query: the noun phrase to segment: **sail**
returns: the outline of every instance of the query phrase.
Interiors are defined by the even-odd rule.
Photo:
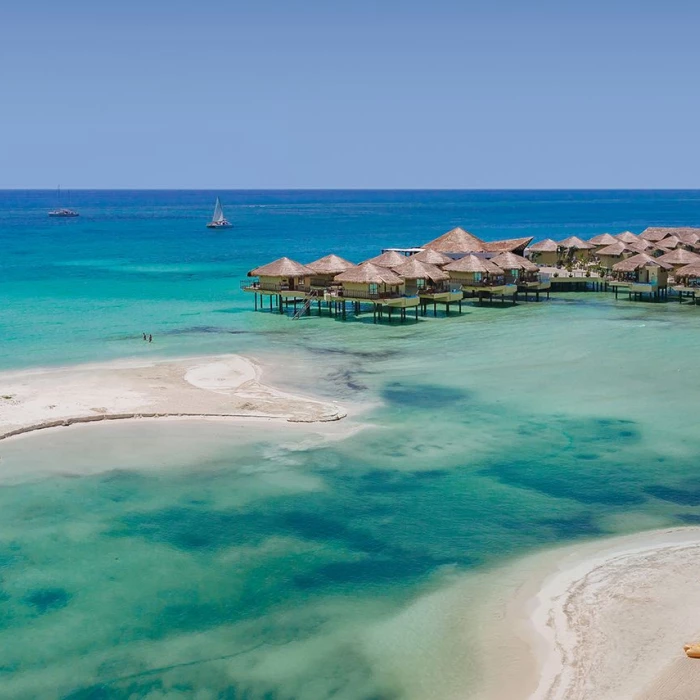
[[[215,208],[212,220],[213,223],[219,223],[225,220],[222,206],[218,197],[217,197],[216,201]]]

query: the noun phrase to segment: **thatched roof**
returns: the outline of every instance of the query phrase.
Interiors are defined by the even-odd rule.
[[[481,252],[485,252],[485,244],[478,238],[460,227],[458,227],[421,246],[424,248],[446,253],[460,253]]]
[[[613,271],[620,272],[631,272],[640,269],[649,265],[658,266],[667,269],[671,269],[671,265],[660,260],[652,257],[644,253],[639,253],[627,259],[617,263],[612,267]]]
[[[557,242],[552,239],[546,239],[529,247],[528,250],[534,252],[557,252],[559,247]]]
[[[442,281],[449,279],[449,275],[437,266],[422,262],[412,258],[400,265],[392,268],[395,273],[406,279],[429,279],[435,282]]]
[[[682,242],[679,238],[674,235],[671,235],[657,242],[656,245],[660,249],[671,250],[677,247]]]
[[[354,264],[334,254],[330,254],[312,262],[306,266],[310,268],[317,274],[330,275],[338,274],[354,266]]]
[[[414,259],[429,264],[442,266],[451,262],[452,258],[444,254],[434,250],[426,249],[410,257],[410,259]]]
[[[608,233],[604,233],[593,237],[588,240],[589,243],[595,246],[603,246],[611,245],[615,243],[617,239],[612,235]]]
[[[510,252],[506,253],[501,253],[490,260],[495,265],[504,270],[511,269],[518,269],[528,271],[538,271],[540,267],[523,257]]]
[[[684,277],[700,277],[700,262],[696,262],[684,266],[676,270],[674,274],[677,278]]]
[[[403,283],[403,279],[394,272],[388,268],[377,265],[370,262],[366,262],[345,271],[334,278],[334,282],[347,283],[382,284],[399,285]]]
[[[649,227],[640,234],[641,238],[654,242],[660,241],[670,235],[674,235],[684,240],[683,236],[697,235],[700,239],[700,228],[694,227]]]
[[[407,259],[405,256],[398,252],[393,250],[389,250],[379,255],[369,259],[363,262],[383,267],[391,268],[404,263]]]
[[[533,237],[524,237],[522,238],[508,239],[497,241],[484,243],[484,251],[497,253],[506,252],[513,252],[517,254],[522,254],[533,239]]]
[[[657,260],[667,263],[674,266],[696,264],[700,263],[700,255],[682,248],[677,248],[657,258]]]
[[[598,250],[596,254],[599,255],[603,255],[614,256],[621,255],[626,252],[630,252],[632,249],[628,247],[628,245],[621,241],[618,240],[613,243]]]
[[[685,230],[677,229],[673,235],[680,239],[684,244],[689,245],[696,245],[700,238],[700,229],[689,229]]]
[[[253,277],[257,276],[276,277],[289,277],[298,278],[314,275],[314,270],[307,266],[301,264],[286,257],[283,257],[272,262],[252,270],[248,272],[248,276]]]
[[[633,233],[629,231],[625,231],[614,236],[617,239],[627,243],[631,242],[635,242],[639,240],[639,237]]]
[[[497,275],[503,275],[503,270],[490,260],[484,259],[472,254],[469,254],[445,266],[444,270],[450,272],[485,273]]]
[[[629,249],[639,252],[646,252],[648,253],[656,248],[656,244],[649,241],[637,238],[637,240],[624,242]]]
[[[571,236],[563,240],[558,243],[559,247],[565,249],[584,250],[591,249],[596,246],[585,241],[580,238],[575,236]]]

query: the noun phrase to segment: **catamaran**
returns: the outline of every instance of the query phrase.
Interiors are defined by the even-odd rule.
[[[223,212],[223,208],[221,204],[220,199],[217,197],[213,216],[211,221],[207,224],[207,228],[229,228],[233,226],[225,217]]]
[[[48,212],[48,217],[71,218],[78,217],[79,213],[69,208],[61,208],[60,206],[56,209]],[[61,190],[59,185],[57,192],[59,205],[60,205],[60,200]]]

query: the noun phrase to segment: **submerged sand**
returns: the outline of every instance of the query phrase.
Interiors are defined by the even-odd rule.
[[[238,355],[226,355],[216,357],[183,359],[175,361],[125,362],[7,373],[0,374],[0,439],[46,428],[106,420],[165,417],[265,418],[308,423],[340,420],[347,413],[336,404],[287,393],[268,386],[261,381],[261,368],[251,360]]]
[[[700,527],[655,531],[546,552],[529,558],[488,576],[490,588],[499,590],[484,622],[486,626],[484,658],[486,691],[480,697],[496,700],[618,700],[622,698],[641,700],[685,700],[696,696],[700,681],[700,661],[686,658],[683,643],[700,640]]]

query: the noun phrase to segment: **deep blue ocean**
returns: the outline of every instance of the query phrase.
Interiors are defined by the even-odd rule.
[[[454,585],[482,575],[484,591],[492,568],[536,550],[615,534],[700,523],[699,444],[695,407],[700,396],[700,306],[639,303],[601,293],[553,294],[551,301],[502,307],[464,303],[463,314],[373,326],[371,319],[292,318],[257,311],[238,285],[249,269],[285,254],[304,263],[331,252],[358,262],[389,246],[417,246],[458,225],[483,238],[591,236],[662,225],[700,225],[700,192],[296,192],[72,192],[69,200],[79,219],[48,219],[56,192],[0,192],[0,370],[106,361],[243,352],[261,361],[269,384],[365,409],[346,423],[359,429],[338,440],[300,425],[140,421],[51,430],[0,443],[0,699],[5,700],[176,700],[411,700],[471,698],[479,691],[483,595],[455,595]],[[234,228],[219,232],[205,229],[218,195]],[[0,401],[13,406],[0,378]]]

